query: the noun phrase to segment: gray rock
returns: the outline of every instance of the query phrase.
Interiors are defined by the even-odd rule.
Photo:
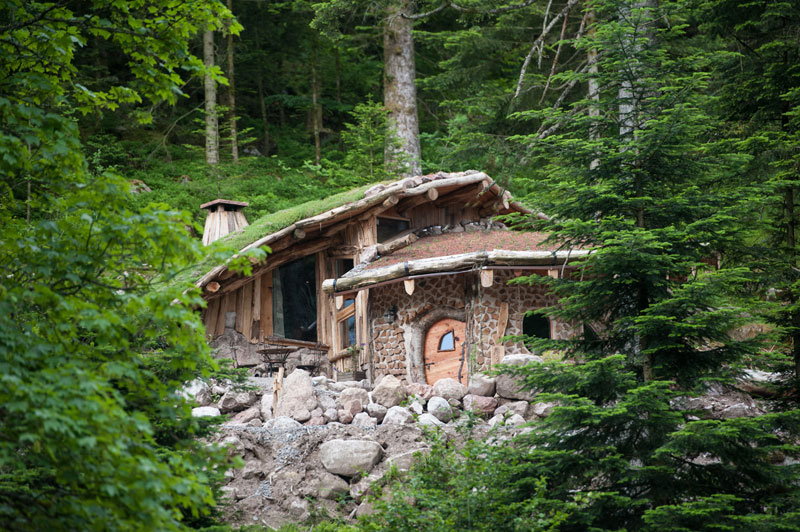
[[[320,471],[317,478],[312,483],[312,495],[323,499],[336,500],[340,495],[348,493],[349,489],[348,483],[338,476],[324,471]]]
[[[244,455],[245,451],[244,445],[240,439],[235,435],[229,435],[224,438],[221,442],[221,446],[226,447],[228,450],[229,455],[236,456],[240,456]]]
[[[514,414],[507,418],[502,415],[496,415],[490,419],[488,423],[490,427],[494,427],[499,424],[500,425],[504,425],[508,427],[517,427],[522,425],[525,423],[525,419],[521,416],[517,414]]]
[[[323,418],[328,422],[333,422],[338,421],[338,414],[335,408],[329,408],[323,412]]]
[[[309,502],[303,499],[295,499],[290,503],[289,508],[289,513],[297,519],[302,521],[308,513],[309,506]]]
[[[358,401],[362,409],[370,403],[368,392],[364,389],[359,387],[354,387],[352,388],[347,388],[342,391],[338,399],[338,404],[343,407],[350,401]]]
[[[433,387],[427,384],[419,383],[410,383],[407,387],[408,393],[421,397],[426,400],[430,399],[433,395]]]
[[[512,401],[500,406],[495,410],[494,415],[503,415],[507,412],[510,412],[512,414],[517,414],[525,418],[529,417],[530,408],[530,404],[526,401]]]
[[[273,393],[269,392],[262,395],[260,407],[262,419],[266,421],[273,418]]]
[[[507,375],[499,375],[496,379],[496,394],[503,398],[530,401],[535,397],[536,393],[531,391],[526,391],[520,390],[521,380]],[[518,354],[506,355],[501,362],[505,365],[515,366],[524,365],[535,362],[542,362],[541,357],[531,355]]]
[[[312,382],[308,372],[298,369],[296,369],[285,379],[276,409],[276,416],[287,416],[301,422],[308,421],[311,417],[310,411],[317,407],[317,402],[314,396],[314,391]]]
[[[210,387],[207,383],[200,379],[196,379],[186,384],[180,392],[182,396],[188,399],[192,399],[196,397],[198,393],[204,390],[209,390],[210,392]]]
[[[323,375],[320,376],[312,377],[312,384],[316,385],[317,386],[324,386],[327,382],[327,377]]]
[[[242,391],[230,390],[223,395],[218,404],[219,410],[225,413],[242,411],[253,405],[257,399],[256,393],[252,391]]]
[[[261,461],[257,460],[251,460],[246,463],[241,472],[241,478],[246,479],[259,478],[263,478],[265,474],[264,471],[264,465]]]
[[[265,425],[266,428],[271,429],[275,431],[289,431],[298,429],[302,427],[301,423],[289,417],[285,416],[282,416],[269,420]]]
[[[402,425],[411,423],[413,419],[412,413],[406,408],[399,406],[392,406],[387,412],[382,423],[384,425],[395,424]]]
[[[387,408],[382,405],[375,403],[369,403],[366,408],[367,412],[370,416],[376,418],[377,422],[382,422],[388,410]]]
[[[377,421],[375,418],[371,417],[365,412],[362,412],[357,414],[353,417],[352,424],[356,426],[367,427],[373,427],[377,426]]]
[[[417,420],[419,425],[428,426],[442,426],[445,424],[430,413],[425,413],[420,415]]]
[[[409,409],[414,413],[418,415],[420,415],[424,412],[424,408],[422,404],[419,403],[421,402],[414,401],[409,405]]]
[[[369,516],[374,513],[374,508],[372,504],[368,502],[363,502],[356,508],[355,515],[356,517]]]
[[[488,397],[470,394],[468,394],[463,398],[464,409],[468,411],[477,412],[484,415],[491,414],[494,412],[498,404],[497,400],[493,397]]]
[[[470,376],[468,387],[468,393],[474,395],[488,397],[494,396],[496,387],[496,380],[494,377],[490,377],[480,373],[477,373]]]
[[[452,419],[453,411],[448,401],[441,397],[434,396],[429,399],[427,406],[429,412],[442,422],[447,423]]]
[[[319,407],[324,411],[330,409],[337,409],[338,407],[336,400],[333,396],[327,393],[318,393],[316,397],[318,401]]]
[[[417,463],[423,454],[428,452],[429,448],[421,448],[395,455],[387,459],[387,466],[394,466],[398,471],[403,472],[407,471],[416,463]]]
[[[366,440],[349,440],[335,439],[323,443],[320,447],[320,460],[327,471],[334,474],[351,477],[361,473],[368,472],[380,461],[383,453],[381,446],[377,442]]]
[[[459,402],[467,393],[467,387],[456,380],[451,378],[445,378],[437,381],[433,386],[433,395],[441,397],[448,400],[453,399]]]
[[[557,406],[557,403],[551,402],[543,402],[532,405],[533,414],[537,416],[542,418],[546,418],[552,411],[555,406]]]
[[[230,421],[230,423],[239,424],[245,424],[252,420],[256,419],[260,419],[261,412],[259,406],[253,406],[239,413],[233,417]]]
[[[372,392],[372,397],[374,401],[388,408],[398,405],[407,397],[407,393],[401,381],[392,375],[386,375],[379,383]]]
[[[192,417],[205,417],[220,416],[221,414],[220,410],[215,407],[207,406],[203,407],[192,408]]]
[[[340,392],[346,389],[346,388],[359,387],[360,385],[358,381],[343,381],[339,382],[328,382],[328,388],[334,391]]]

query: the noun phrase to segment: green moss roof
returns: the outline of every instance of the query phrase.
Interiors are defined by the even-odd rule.
[[[242,230],[230,234],[213,243],[209,250],[214,250],[222,247],[238,251],[265,236],[281,230],[299,221],[325,212],[341,205],[363,198],[364,192],[376,184],[372,183],[350,190],[329,196],[325,198],[310,201],[273,213],[258,218]],[[217,253],[209,252],[205,258],[176,277],[172,282],[179,283],[194,282],[220,263]]]

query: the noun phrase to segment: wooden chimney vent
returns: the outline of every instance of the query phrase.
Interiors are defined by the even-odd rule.
[[[203,234],[203,244],[208,245],[226,235],[249,225],[241,209],[248,206],[249,203],[222,199],[217,199],[200,205],[202,209],[208,209],[208,213]]]

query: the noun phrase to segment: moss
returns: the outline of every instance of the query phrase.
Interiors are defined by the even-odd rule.
[[[287,227],[296,222],[322,213],[341,205],[361,199],[365,191],[375,184],[369,184],[344,192],[332,195],[322,199],[309,201],[277,212],[265,215],[255,220],[247,227],[240,231],[228,235],[213,244],[203,260],[191,267],[174,278],[171,284],[178,283],[194,283],[202,276],[220,263],[219,252],[223,248],[232,253],[240,250],[261,238]]]

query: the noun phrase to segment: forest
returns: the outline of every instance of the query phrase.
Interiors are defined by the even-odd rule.
[[[0,530],[271,530],[258,524],[237,528],[226,522],[221,480],[242,461],[204,440],[221,420],[191,417],[193,403],[179,392],[196,377],[243,379],[239,371],[212,358],[198,310],[204,303],[188,271],[202,260],[223,261],[237,251],[233,243],[203,247],[201,204],[219,198],[247,202],[249,220],[373,183],[439,172],[480,170],[541,216],[510,216],[502,221],[516,230],[546,232],[555,247],[592,249],[572,278],[526,277],[520,282],[544,284],[561,302],[539,313],[593,326],[571,340],[532,340],[538,349],[560,353],[545,363],[501,368],[557,407],[519,436],[497,444],[470,438],[459,446],[432,432],[428,457],[407,473],[388,478],[372,514],[353,521],[325,515],[282,527],[282,531],[527,530],[792,531],[800,529],[800,3],[790,0],[60,0],[3,0],[0,21],[0,266]],[[745,371],[771,375],[754,393],[765,409],[762,415],[724,419],[704,418],[690,400],[717,386],[733,386]],[[261,251],[231,263],[244,272],[264,256]]]

